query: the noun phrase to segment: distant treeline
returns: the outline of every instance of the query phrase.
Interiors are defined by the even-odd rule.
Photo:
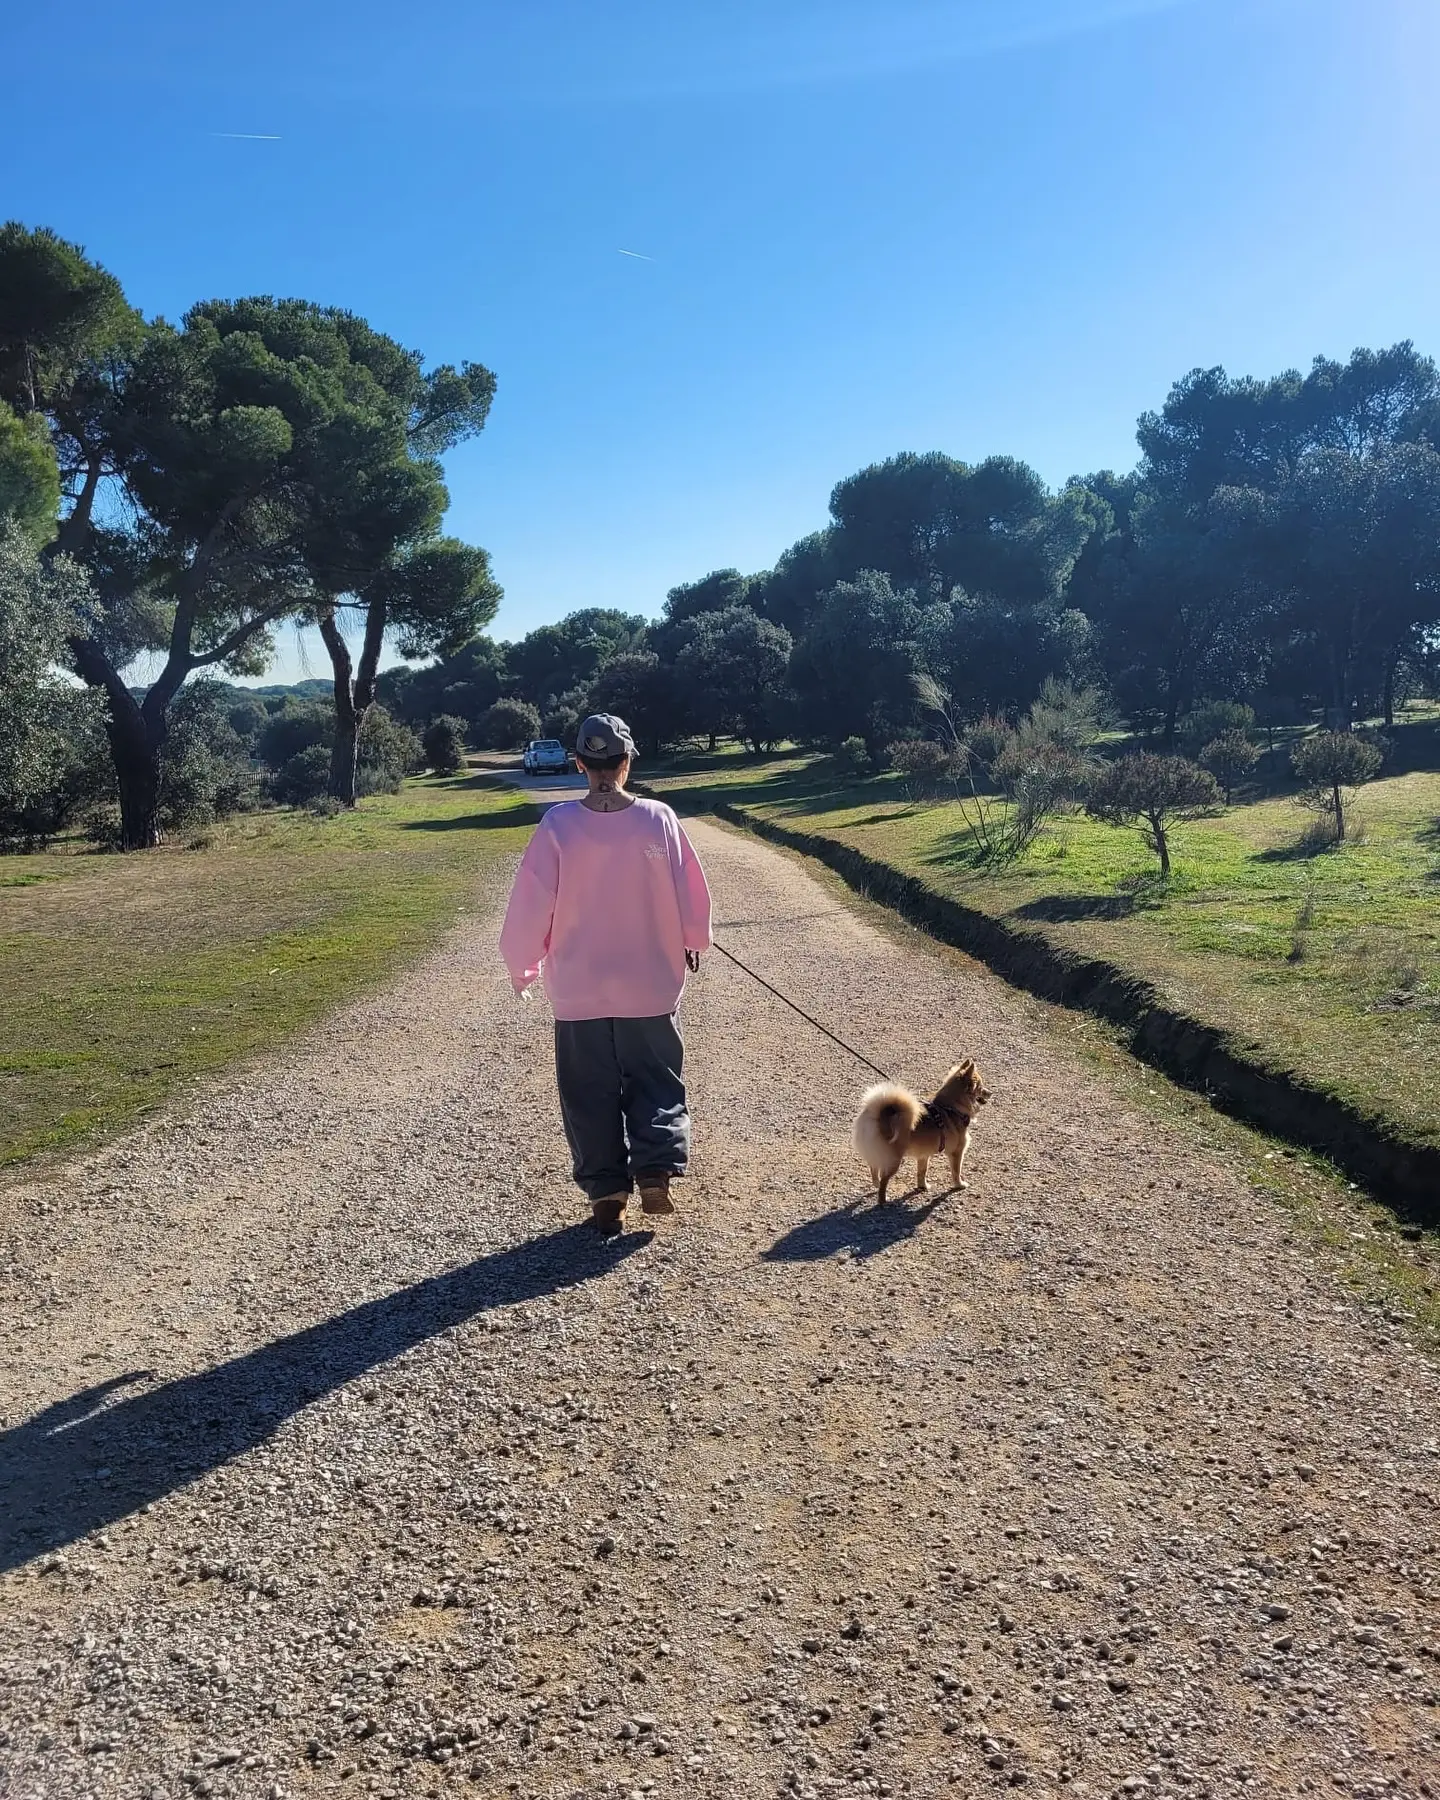
[[[832,493],[830,525],[792,546],[768,572],[719,571],[670,591],[658,624],[621,612],[587,608],[508,645],[480,637],[426,668],[386,674],[380,688],[397,714],[419,723],[439,711],[462,717],[479,740],[505,744],[540,730],[564,737],[585,707],[605,705],[626,715],[652,750],[691,737],[733,734],[758,749],[785,736],[830,745],[858,736],[877,760],[891,742],[934,730],[937,685],[954,719],[1020,718],[1051,679],[1100,688],[1130,727],[1172,748],[1182,719],[1217,700],[1247,702],[1263,726],[1320,721],[1337,730],[1436,688],[1440,661],[1440,380],[1434,363],[1407,343],[1263,380],[1232,379],[1219,369],[1193,371],[1139,424],[1137,469],[1078,476],[1053,493],[1030,467],[1006,456],[968,465],[939,453],[901,455],[842,480]]]
[[[459,741],[508,748],[541,733],[567,738],[588,708],[623,713],[649,750],[732,735],[757,753],[783,740],[860,748],[877,765],[895,744],[986,736],[1063,712],[1062,690],[1170,749],[1190,718],[1223,701],[1266,727],[1321,722],[1335,733],[1437,687],[1440,671],[1440,375],[1409,343],[1261,381],[1196,370],[1139,422],[1136,470],[1076,477],[1055,493],[1022,461],[902,454],[839,482],[826,525],[756,575],[725,569],[670,590],[661,617],[592,607],[503,645],[483,635],[502,596],[484,551],[439,532],[448,498],[439,458],[485,425],[496,378],[478,361],[427,369],[421,357],[342,309],[261,296],[196,304],[177,325],[137,313],[114,277],[52,231],[0,226],[0,842],[39,838],[82,803],[112,811],[115,841],[140,848],[206,806],[221,811],[263,764],[264,791],[347,803],[415,756],[388,733],[427,732],[431,767],[452,764]],[[277,765],[258,746],[266,726],[196,678],[262,674],[282,627],[316,626],[333,667],[326,700],[275,704],[305,714],[304,739]],[[418,666],[378,673],[387,644]],[[126,679],[145,658],[146,686]]]

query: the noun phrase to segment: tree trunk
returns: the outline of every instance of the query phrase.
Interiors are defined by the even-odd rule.
[[[330,795],[344,806],[353,807],[357,802],[359,720],[351,707],[342,710],[338,706],[333,736],[328,790]]]
[[[317,617],[318,627],[332,663],[335,718],[328,793],[344,806],[353,807],[357,804],[358,738],[364,718],[374,700],[377,668],[387,617],[385,602],[374,599],[367,608],[365,637],[357,670],[353,667],[349,648],[338,625],[333,607],[324,608]]]
[[[1331,702],[1325,712],[1325,724],[1328,731],[1344,734],[1351,730],[1351,710],[1347,667],[1338,647],[1331,647]]]
[[[1161,880],[1169,881],[1171,870],[1168,845],[1168,835],[1164,825],[1157,820],[1151,819],[1151,825],[1154,843],[1159,858]]]
[[[1397,659],[1393,654],[1386,659],[1383,689],[1383,713],[1385,726],[1389,728],[1394,726],[1395,686]]]
[[[1177,729],[1177,724],[1180,701],[1178,694],[1173,688],[1167,697],[1163,738],[1163,749],[1167,754],[1173,751]]]
[[[160,817],[161,776],[158,749],[145,739],[136,741],[111,730],[109,734],[119,787],[121,814],[121,849],[129,851],[158,847],[163,841]]]
[[[1337,842],[1345,842],[1345,823],[1341,788],[1339,784],[1335,784],[1333,788],[1333,804],[1336,822]]]
[[[337,623],[333,608],[325,608],[317,617],[318,628],[332,663],[335,712],[328,791],[331,797],[347,807],[356,805],[359,721],[354,703],[352,663],[348,647]]]
[[[244,502],[244,495],[230,499],[175,584],[176,602],[165,663],[141,703],[129,689],[108,654],[96,639],[78,634],[67,640],[74,670],[87,685],[105,692],[108,704],[106,728],[119,787],[122,817],[122,849],[129,850],[157,847],[164,839],[160,824],[161,757],[168,735],[167,708],[191,673],[200,668],[224,663],[289,607],[282,605],[251,615],[199,655],[191,650],[198,609],[225,534]],[[52,551],[76,549],[84,540],[103,465],[92,457],[77,508],[70,514]]]
[[[108,705],[105,726],[120,795],[122,832],[121,847],[125,851],[157,847],[163,840],[159,814],[161,791],[160,754],[165,740],[164,699],[152,718],[140,705],[100,646],[94,640],[76,635],[69,644],[76,671],[87,684],[106,693]]]

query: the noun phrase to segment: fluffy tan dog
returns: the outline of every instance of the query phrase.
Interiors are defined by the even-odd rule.
[[[972,1058],[952,1068],[931,1100],[923,1102],[899,1084],[880,1084],[866,1091],[853,1128],[853,1145],[867,1165],[878,1189],[877,1204],[886,1204],[888,1185],[907,1156],[914,1156],[917,1166],[917,1191],[926,1188],[928,1161],[943,1151],[950,1162],[953,1190],[969,1186],[962,1174],[974,1114],[991,1097]]]

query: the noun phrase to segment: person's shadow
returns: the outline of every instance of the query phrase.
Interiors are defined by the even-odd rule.
[[[403,1352],[491,1308],[533,1299],[603,1275],[653,1239],[649,1231],[602,1239],[588,1223],[573,1225],[382,1297],[215,1367],[115,1399],[115,1395],[153,1380],[147,1371],[121,1375],[74,1394],[0,1434],[0,1571],[9,1570],[108,1525],[261,1444],[303,1406]]]
[[[869,1204],[874,1196],[868,1191],[826,1214],[800,1222],[760,1254],[763,1261],[782,1262],[819,1261],[848,1250],[855,1259],[873,1256],[912,1236],[948,1193],[911,1194],[891,1200],[885,1207]],[[918,1199],[918,1206],[906,1203]]]

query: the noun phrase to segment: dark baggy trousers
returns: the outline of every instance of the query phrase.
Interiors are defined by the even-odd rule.
[[[557,1078],[564,1126],[572,1154],[575,1180],[590,1199],[630,1192],[636,1179],[652,1174],[683,1175],[688,1164],[690,1125],[683,1076],[683,1042],[676,1014],[641,1018],[607,1018],[555,1022]]]

